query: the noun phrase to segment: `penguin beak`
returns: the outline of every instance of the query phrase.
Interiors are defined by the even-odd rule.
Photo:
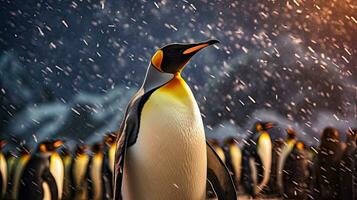
[[[219,41],[217,40],[210,40],[208,41],[199,43],[191,45],[188,46],[190,47],[183,51],[184,56],[185,55],[190,54],[194,54],[201,50],[202,49],[206,47],[214,44],[219,43]]]

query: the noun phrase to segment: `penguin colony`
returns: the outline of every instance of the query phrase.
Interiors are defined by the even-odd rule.
[[[322,132],[320,147],[306,147],[304,143],[298,140],[297,133],[291,129],[286,130],[287,135],[285,139],[278,138],[273,141],[270,137],[270,131],[271,123],[257,122],[254,126],[248,138],[240,141],[234,138],[228,138],[220,142],[214,139],[208,140],[212,147],[225,164],[236,187],[237,195],[249,195],[255,198],[308,199],[340,199],[345,200],[356,199],[357,191],[357,129],[351,129],[347,131],[345,142],[340,141],[340,134],[336,129],[328,127]],[[78,200],[87,199],[100,200],[113,199],[113,192],[114,164],[116,144],[116,135],[112,133],[105,136],[102,142],[95,143],[90,146],[79,145],[71,152],[63,145],[64,141],[60,140],[47,140],[38,144],[37,148],[31,151],[23,144],[17,148],[17,154],[9,150],[5,154],[2,150],[6,144],[5,140],[0,140],[1,199],[15,200],[20,199],[60,199],[67,200],[74,199]],[[206,193],[206,198],[218,196],[209,184]]]
[[[32,152],[24,144],[20,144],[17,148],[18,153],[1,151],[7,142],[0,139],[0,199],[23,200],[64,200],[68,199],[81,200],[91,199],[95,200],[110,199],[120,200],[163,199],[189,199],[196,200],[212,198],[222,200],[236,200],[238,194],[247,194],[254,198],[315,199],[357,199],[357,130],[349,129],[345,143],[341,142],[339,133],[336,129],[328,127],[322,133],[320,146],[308,148],[299,140],[295,131],[291,129],[286,130],[287,138],[272,141],[270,130],[276,125],[270,122],[257,122],[244,140],[239,141],[234,138],[228,138],[222,143],[216,140],[206,140],[200,112],[192,92],[181,75],[182,70],[195,54],[205,47],[218,43],[217,39],[204,42],[192,44],[170,44],[157,50],[150,62],[145,79],[142,86],[129,103],[121,126],[118,132],[106,135],[102,141],[91,145],[77,145],[73,152],[65,148],[63,139],[50,139],[40,142]]]

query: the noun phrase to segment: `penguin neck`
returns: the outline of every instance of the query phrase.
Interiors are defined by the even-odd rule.
[[[180,73],[179,72],[174,74],[174,77],[161,88],[160,87],[160,92],[166,93],[167,94],[171,96],[175,99],[179,100],[183,102],[186,102],[193,99],[193,95],[189,87],[186,83],[184,79],[182,78]]]

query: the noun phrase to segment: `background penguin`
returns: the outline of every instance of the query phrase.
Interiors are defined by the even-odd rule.
[[[281,138],[276,138],[273,143],[272,154],[272,161],[271,172],[270,176],[268,189],[267,193],[273,196],[279,196],[281,195],[281,191],[277,184],[278,168],[278,164],[279,160],[282,150],[285,145],[285,141]]]
[[[308,168],[307,157],[304,145],[302,142],[296,142],[293,147],[293,150],[287,155],[283,170],[284,172],[282,175],[283,199],[291,199],[302,200],[307,199],[307,193],[308,187],[307,183],[309,176]]]
[[[39,144],[37,149],[33,156],[29,160],[22,174],[21,179],[19,186],[18,200],[29,200],[27,199],[35,200],[55,200],[59,199],[59,194],[58,189],[57,182],[53,174],[57,175],[57,171],[53,171],[58,167],[58,162],[52,156],[55,152],[56,149],[60,147],[63,143],[61,140],[47,140]]]
[[[277,173],[277,184],[279,191],[281,191],[283,186],[282,183],[283,170],[286,158],[289,155],[293,148],[296,142],[296,133],[293,129],[289,128],[286,130],[287,136],[287,137],[285,141],[284,146],[282,147],[280,156],[278,158]]]
[[[219,144],[218,140],[214,139],[209,139],[208,141],[215,151],[221,160],[225,163],[226,161],[226,157],[223,149]]]
[[[13,171],[11,180],[11,188],[9,188],[7,193],[8,199],[17,199],[19,191],[19,186],[22,173],[25,168],[25,167],[30,159],[30,151],[26,144],[22,143],[20,143],[18,148],[20,152],[15,161],[13,168],[14,168]]]
[[[329,127],[324,129],[321,138],[321,143],[314,164],[314,174],[315,178],[314,183],[313,195],[315,199],[328,200],[338,199],[340,197],[339,178],[340,167],[339,165],[342,155],[343,151],[342,146],[340,142],[340,138],[339,133],[336,129]]]
[[[116,143],[116,137],[115,133],[112,133],[105,135],[104,140],[105,147],[104,150],[105,154],[104,155],[104,164],[103,168],[105,189],[106,193],[106,198],[108,199],[112,199],[113,197],[113,191],[114,183],[113,185],[114,175],[114,163],[115,159]]]
[[[58,199],[62,199],[64,183],[64,164],[62,159],[60,155],[55,151],[51,154],[50,159],[50,171],[53,176],[55,179],[57,187],[58,193]],[[53,143],[53,144],[56,149],[62,146],[64,142],[65,141],[58,140]]]
[[[237,190],[240,181],[241,175],[242,155],[241,149],[239,148],[238,143],[235,138],[230,137],[232,138],[227,138],[224,143],[224,149],[226,154],[225,158],[226,157],[225,162],[227,167],[230,171],[231,172],[233,181],[235,182],[236,188]]]
[[[14,152],[13,151],[9,151],[5,154],[5,158],[7,163],[8,180],[7,187],[7,189],[4,200],[5,199],[9,199],[11,198],[10,194],[10,190],[12,192],[13,179],[14,169],[14,165],[16,161],[16,156]]]
[[[89,157],[86,151],[88,147],[84,145],[78,145],[75,151],[75,155],[72,164],[71,174],[72,190],[72,197],[71,199],[75,200],[79,200],[88,199],[88,193],[87,189],[88,185],[86,178],[87,169],[88,167]]]
[[[142,86],[129,103],[123,122],[119,131],[117,143],[115,175],[115,186],[114,199],[191,199],[205,199],[206,180],[210,181],[219,199],[236,199],[236,192],[228,170],[212,148],[205,140],[204,128],[198,105],[190,89],[180,74],[186,64],[200,49],[219,42],[215,40],[194,44],[171,44],[161,48],[154,55],[149,66],[145,80]]]
[[[341,199],[346,200],[352,199],[356,199],[357,197],[357,196],[353,196],[353,182],[355,162],[356,162],[355,157],[356,146],[357,136],[357,129],[351,129],[347,132],[346,143],[346,147],[342,156],[340,164],[340,185],[339,183],[341,190]]]
[[[252,134],[247,141],[248,145],[245,146],[243,150],[243,159],[242,184],[246,192],[250,195],[254,197],[261,193],[267,185],[269,181],[271,169],[272,157],[272,144],[271,139],[267,131],[268,129],[272,128],[273,124],[265,122],[257,122],[254,126]]]
[[[104,155],[103,150],[104,148],[103,144],[98,142],[99,143],[95,143],[92,147],[92,155],[90,156],[90,160],[88,166],[87,173],[86,178],[87,176],[88,186],[88,199],[93,200],[98,200],[105,199],[106,197],[106,191],[104,177]]]
[[[62,199],[65,200],[70,200],[72,196],[71,197],[72,187],[71,177],[72,161],[72,156],[70,151],[66,148],[62,148],[61,151],[61,156],[63,161],[64,167],[64,174]]]
[[[6,141],[4,140],[0,140],[0,177],[0,190],[1,188],[0,195],[0,199],[3,199],[5,196],[6,191],[8,182],[8,175],[7,164],[6,159],[2,151],[3,147],[6,145]]]

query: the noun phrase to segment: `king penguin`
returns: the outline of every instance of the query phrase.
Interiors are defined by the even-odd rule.
[[[282,193],[284,199],[290,199],[303,200],[307,199],[308,183],[309,174],[307,157],[304,143],[299,141],[294,144],[293,148],[287,156],[286,156],[283,170],[284,172],[282,175]]]
[[[224,149],[225,151],[227,156],[224,157],[226,157],[225,162],[232,175],[232,178],[236,186],[236,189],[238,189],[238,185],[240,181],[241,175],[242,154],[241,150],[238,145],[238,143],[236,139],[232,137],[228,137],[224,142]]]
[[[356,145],[357,137],[357,129],[349,129],[347,133],[346,142],[346,147],[343,153],[340,164],[340,175],[339,173],[340,178],[339,179],[340,183],[341,197],[339,197],[343,200],[355,199],[357,198],[357,194],[356,193],[354,197],[353,190],[354,184],[356,184],[353,179],[356,175],[355,173],[354,175],[354,170],[356,163],[355,164],[356,160],[355,161],[357,155],[355,155],[357,147]]]
[[[72,189],[72,200],[79,200],[88,199],[88,183],[86,179],[87,171],[89,160],[90,159],[88,154],[87,153],[88,146],[84,145],[77,145],[72,163],[71,175]]]
[[[313,193],[314,199],[329,200],[339,199],[341,195],[340,192],[339,181],[340,165],[340,161],[343,153],[343,149],[342,145],[340,141],[340,137],[339,133],[337,129],[330,127],[324,129],[321,137],[321,141],[320,145],[316,159],[314,163],[314,169],[315,179],[313,185],[314,186]]]
[[[283,174],[283,170],[285,163],[287,157],[293,149],[294,146],[296,142],[296,133],[293,129],[289,128],[287,130],[286,128],[287,137],[283,146],[281,150],[280,156],[278,158],[277,173],[276,171],[277,177],[277,182],[278,190],[282,192],[283,184],[282,178]]]
[[[18,148],[19,148],[20,151],[18,156],[15,161],[14,166],[14,171],[13,173],[11,189],[8,190],[8,193],[9,199],[13,199],[17,200],[18,198],[20,180],[24,169],[30,159],[30,152],[29,147],[25,144],[24,143],[20,143]]]
[[[247,143],[243,150],[243,159],[242,184],[246,192],[250,195],[254,197],[261,194],[267,186],[269,182],[271,169],[272,159],[272,143],[268,130],[273,127],[273,124],[269,122],[257,122],[254,126],[252,133],[252,135],[248,138]]]
[[[106,195],[106,190],[104,182],[104,146],[101,142],[98,142],[92,145],[92,154],[90,158],[87,171],[87,175],[86,175],[88,183],[88,199],[91,200],[100,200],[105,199]]]
[[[72,196],[71,197],[72,187],[71,177],[72,159],[73,161],[71,153],[68,148],[62,148],[61,151],[61,156],[63,161],[64,167],[64,175],[63,186],[62,199],[65,200],[70,200]]]
[[[4,140],[0,140],[0,177],[0,187],[1,191],[0,195],[0,199],[3,199],[5,196],[6,191],[8,182],[8,174],[7,163],[4,155],[2,151],[3,147],[6,145],[6,141]]]
[[[220,145],[217,139],[209,139],[208,142],[213,148],[214,150],[222,161],[225,163],[226,163],[226,158],[225,153],[223,149]]]
[[[113,189],[114,183],[113,185],[114,175],[114,163],[115,159],[116,143],[116,137],[115,133],[105,134],[104,140],[105,148],[104,153],[105,151],[104,158],[104,167],[103,171],[104,175],[104,181],[106,193],[106,198],[108,199],[112,199],[113,197]]]
[[[58,161],[59,155],[55,152],[64,142],[60,140],[45,140],[39,144],[34,154],[30,159],[27,164],[22,174],[21,179],[19,186],[18,200],[25,200],[29,199],[34,200],[56,200],[60,199],[61,189],[60,185],[61,177],[63,180],[63,163]]]
[[[157,50],[150,62],[143,85],[133,97],[128,106],[121,126],[118,132],[115,168],[115,184],[114,199],[136,200],[151,199],[161,200],[190,199],[201,200],[206,198],[206,180],[213,186],[218,199],[236,199],[235,188],[227,168],[214,151],[210,145],[206,143],[204,128],[199,108],[190,88],[180,74],[185,66],[196,53],[206,47],[218,43],[217,39],[204,42],[192,44],[170,44]]]

